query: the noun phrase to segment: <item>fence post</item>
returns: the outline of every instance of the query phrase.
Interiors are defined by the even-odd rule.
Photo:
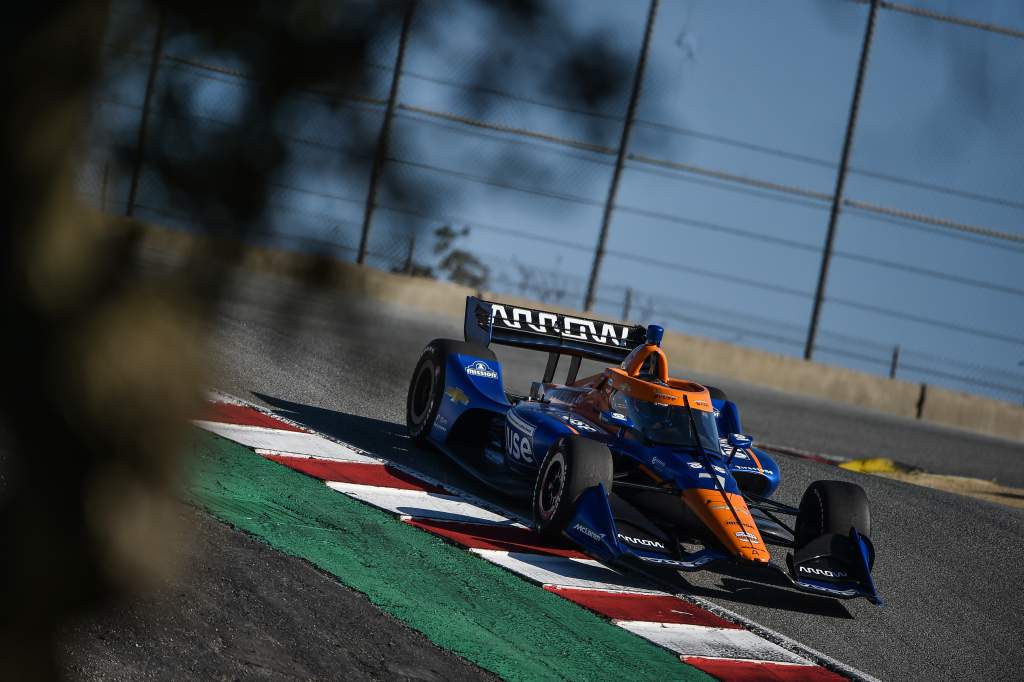
[[[629,315],[631,310],[632,300],[632,288],[628,286],[625,290],[623,309],[621,320],[625,321],[629,320]]]
[[[629,141],[645,70],[651,38],[660,0],[651,0],[642,44],[622,131],[612,178],[602,218],[602,222],[584,301],[584,311],[590,311],[593,306],[600,269],[604,254],[608,231],[625,159],[628,152]]]
[[[107,199],[110,162],[106,161],[103,167],[103,171],[100,194],[100,207],[101,211],[106,212],[107,208]]]
[[[145,149],[151,104],[160,62],[162,58],[162,48],[165,35],[166,12],[162,7],[158,14],[156,34],[154,40],[150,66],[148,74],[136,146],[136,151],[125,215],[129,217],[133,215],[140,177],[145,155]]]
[[[889,378],[891,379],[895,379],[899,362],[900,354],[900,347],[897,343],[893,349],[890,367]]]
[[[385,112],[372,165],[359,248],[357,255],[357,264],[364,264],[368,245],[368,237],[375,207],[378,181],[387,157],[394,111],[400,84],[400,80],[403,67],[408,36],[416,5],[416,0],[408,0],[400,34],[394,70]]]
[[[408,252],[406,260],[403,270],[404,274],[411,275],[413,270],[415,246],[416,242],[415,230],[410,233]]]
[[[880,0],[872,0],[866,26],[847,126],[832,202],[827,232],[804,353],[804,359],[811,360],[817,333],[820,312],[826,286],[836,227],[842,202],[849,157],[851,151],[861,97],[876,20]]]

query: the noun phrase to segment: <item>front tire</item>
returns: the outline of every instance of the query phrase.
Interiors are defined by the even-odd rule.
[[[407,432],[417,446],[427,446],[427,437],[433,427],[441,402],[446,381],[447,358],[454,354],[464,355],[496,361],[496,357],[490,349],[478,345],[451,339],[435,339],[429,343],[423,352],[413,372],[407,397]]]
[[[569,524],[575,514],[578,498],[589,488],[602,484],[606,492],[610,492],[613,474],[613,464],[610,450],[603,444],[575,436],[560,438],[549,450],[539,469],[532,498],[532,509],[535,528],[546,538],[557,539]]]
[[[717,387],[711,386],[704,386],[709,391],[710,397],[714,400],[728,401],[729,399],[726,394],[723,390]]]
[[[871,527],[869,503],[865,491],[856,484],[840,481],[815,481],[808,487],[801,500],[795,526],[795,546],[797,551],[816,538],[831,533],[847,536],[854,527],[860,535],[870,539]]]

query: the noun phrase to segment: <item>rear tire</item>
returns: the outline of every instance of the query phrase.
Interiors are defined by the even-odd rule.
[[[549,450],[538,471],[532,499],[534,525],[541,535],[550,539],[558,538],[574,517],[578,498],[589,488],[602,484],[606,492],[610,492],[613,474],[613,464],[610,450],[603,444],[575,436],[560,438]]]
[[[407,431],[410,437],[419,446],[427,445],[427,437],[433,427],[441,402],[446,381],[446,363],[448,356],[455,354],[465,355],[496,361],[496,357],[490,349],[478,345],[451,339],[435,339],[429,343],[423,352],[413,372],[407,397]]]
[[[815,481],[808,487],[801,500],[795,526],[795,545],[797,550],[816,538],[826,534],[833,533],[845,536],[849,535],[852,526],[861,535],[870,539],[871,529],[869,504],[866,494],[862,488],[856,484],[839,481]]]

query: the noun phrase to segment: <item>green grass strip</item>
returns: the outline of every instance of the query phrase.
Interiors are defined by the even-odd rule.
[[[394,517],[329,489],[323,483],[258,456],[244,447],[208,434],[199,434],[188,467],[186,498],[220,519],[259,538],[284,553],[302,558],[368,597],[372,603],[426,635],[431,641],[509,680],[567,679],[580,680],[711,680],[697,669],[680,663],[677,657],[569,602],[432,535],[404,524]]]

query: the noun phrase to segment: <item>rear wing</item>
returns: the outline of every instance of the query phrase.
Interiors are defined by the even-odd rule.
[[[578,369],[580,359],[584,358],[618,364],[636,347],[646,342],[646,329],[641,326],[632,326],[488,301],[469,295],[466,305],[464,335],[465,341],[485,346],[492,343],[548,352],[554,356],[549,361],[552,374],[559,355],[573,356],[573,365]]]

